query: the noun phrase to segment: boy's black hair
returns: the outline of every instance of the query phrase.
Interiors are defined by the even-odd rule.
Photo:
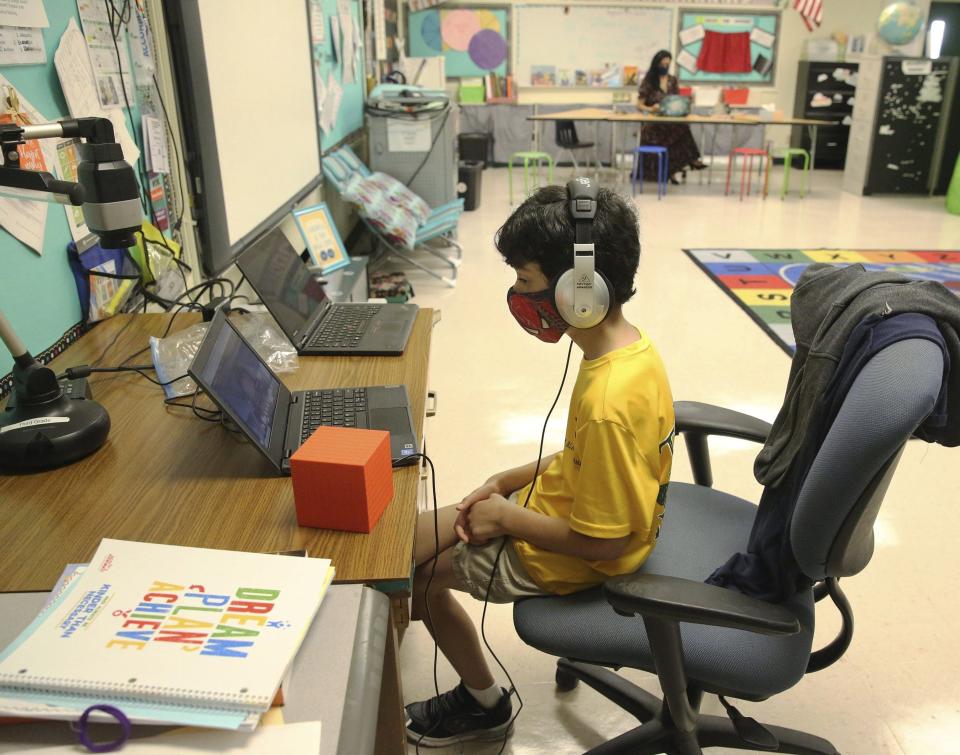
[[[567,270],[573,267],[574,224],[568,207],[569,197],[565,187],[555,185],[541,188],[524,201],[511,215],[497,233],[495,239],[496,248],[511,267],[518,268],[535,261],[552,284]],[[610,281],[612,303],[622,304],[630,299],[635,292],[633,284],[639,261],[640,249],[637,215],[631,203],[608,189],[600,188],[597,199],[597,210],[592,235],[596,250],[596,268]]]

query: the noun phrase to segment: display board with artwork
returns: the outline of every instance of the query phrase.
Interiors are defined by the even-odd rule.
[[[489,6],[482,8],[466,8],[432,9],[409,13],[408,18],[408,33],[410,56],[415,57],[431,57],[441,55],[445,58],[446,77],[481,77],[491,73],[503,77],[507,72],[509,55],[508,8]]]
[[[679,15],[679,24],[676,63],[677,75],[681,82],[757,84],[770,85],[774,83],[780,14],[776,12],[756,13],[692,10],[682,10]]]

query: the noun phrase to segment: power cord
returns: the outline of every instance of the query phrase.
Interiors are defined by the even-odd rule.
[[[492,648],[486,636],[485,629],[485,623],[491,587],[499,566],[499,559],[508,541],[504,536],[495,558],[489,581],[486,588],[483,609],[481,619],[481,637],[485,646],[507,678],[510,685],[509,694],[515,694],[518,702],[518,707],[505,730],[502,744],[498,751],[498,755],[502,754],[506,746],[508,736],[523,707],[523,701],[509,673]],[[564,370],[559,389],[545,418],[541,434],[537,460],[533,477],[522,507],[527,508],[537,481],[542,458],[546,432],[550,417],[558,402],[563,390],[568,372],[573,344],[571,340],[568,349]]]
[[[510,674],[489,643],[485,631],[485,623],[491,588],[499,566],[499,559],[508,541],[507,537],[503,537],[496,555],[485,593],[481,622],[481,637],[486,648],[506,677],[510,686],[508,691],[508,695],[516,695],[518,706],[506,727],[498,755],[502,755],[513,725],[523,708],[523,701]],[[435,469],[431,460],[424,454],[416,454],[408,458],[423,458],[429,463],[431,470],[435,539],[435,555],[432,561],[431,569],[424,592],[424,602],[427,613],[427,619],[434,631],[433,679],[436,697],[440,697],[437,669],[439,649],[435,634],[436,630],[430,614],[429,592],[434,578],[439,555],[439,531]],[[549,420],[561,396],[568,373],[573,344],[571,340],[568,350],[560,386],[545,418],[541,434],[537,460],[532,481],[522,507],[527,508],[537,480],[542,459],[545,436]],[[419,755],[421,742],[434,728],[442,723],[442,718],[420,736],[416,743],[416,751]]]

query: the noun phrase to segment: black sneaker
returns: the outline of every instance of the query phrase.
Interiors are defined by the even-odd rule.
[[[462,682],[452,690],[424,701],[411,703],[406,706],[407,719],[406,726],[407,736],[410,741],[428,747],[440,747],[466,740],[494,741],[504,737],[511,723],[512,707],[510,695],[501,687],[502,697],[493,709],[486,709],[469,693]]]

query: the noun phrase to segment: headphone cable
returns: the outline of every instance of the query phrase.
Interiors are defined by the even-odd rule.
[[[485,631],[485,623],[489,601],[489,597],[493,581],[498,569],[500,556],[508,542],[507,536],[504,536],[500,544],[488,582],[485,593],[481,622],[481,637],[485,646],[507,678],[510,686],[507,694],[515,694],[518,702],[518,708],[511,718],[504,732],[504,737],[497,755],[502,755],[504,750],[512,727],[523,708],[523,701],[510,674],[493,649],[487,639]],[[571,339],[566,358],[563,374],[559,388],[544,421],[541,434],[537,460],[534,473],[522,507],[527,508],[537,481],[542,458],[546,432],[550,417],[558,402],[563,390],[568,372],[573,344]]]

